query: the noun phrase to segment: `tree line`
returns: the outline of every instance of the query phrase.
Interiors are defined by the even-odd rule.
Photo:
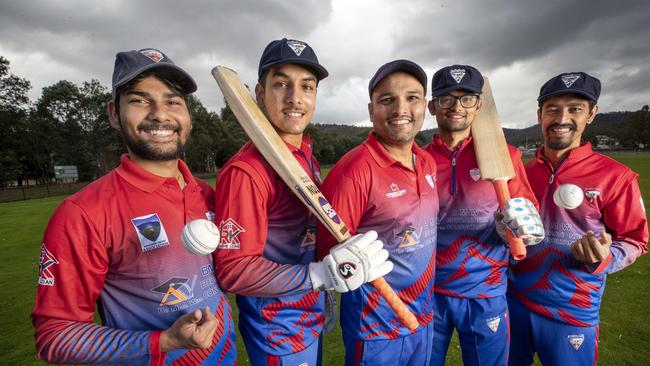
[[[74,165],[78,167],[80,181],[88,181],[98,178],[118,165],[120,155],[127,151],[118,132],[110,126],[107,113],[107,104],[111,97],[111,91],[95,79],[77,85],[69,81],[63,80],[44,88],[39,99],[32,103],[28,95],[31,85],[29,81],[10,73],[10,61],[0,55],[0,187],[15,184],[21,186],[32,180],[42,184],[54,181],[54,165]],[[199,173],[215,173],[248,139],[236,120],[231,110],[226,106],[217,113],[207,110],[196,96],[190,96],[188,106],[194,124],[185,153],[184,159],[193,171]],[[335,164],[344,153],[363,142],[371,128],[340,125],[325,125],[311,124],[307,130],[314,143],[315,154],[322,164]],[[625,147],[650,146],[650,115],[647,105],[640,110],[628,113],[623,123],[611,132]],[[419,134],[415,139],[421,146],[429,142],[433,131],[429,130]]]

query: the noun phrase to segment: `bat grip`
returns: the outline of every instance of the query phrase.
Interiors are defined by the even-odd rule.
[[[400,320],[407,328],[413,332],[416,330],[419,325],[418,321],[414,314],[410,311],[383,277],[372,280],[372,284],[378,291],[392,309],[397,315]]]
[[[516,237],[510,230],[506,230],[507,235],[511,254],[515,260],[521,260],[526,258],[526,249],[522,239]],[[497,179],[493,181],[493,182],[499,205],[500,208],[503,209],[506,202],[511,198],[510,195],[507,184],[507,180],[503,179]]]

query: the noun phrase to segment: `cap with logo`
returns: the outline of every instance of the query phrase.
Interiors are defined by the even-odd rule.
[[[427,83],[427,76],[424,70],[420,66],[413,62],[408,60],[399,59],[386,63],[379,68],[369,82],[368,90],[370,98],[372,99],[372,93],[375,87],[384,79],[389,75],[396,72],[403,72],[411,75],[417,79],[423,86],[424,90],[424,95],[426,95]]]
[[[565,94],[577,94],[582,96],[593,102],[597,102],[601,91],[601,85],[600,80],[584,72],[571,72],[559,74],[547,81],[540,89],[540,93],[538,98],[538,102],[541,103],[545,100],[553,96]]]
[[[275,40],[269,43],[264,50],[259,63],[258,72],[258,79],[260,82],[265,71],[274,66],[282,64],[296,64],[303,65],[314,71],[319,81],[325,78],[329,75],[328,71],[320,64],[314,50],[305,42],[284,38],[280,40]]]
[[[126,84],[147,70],[156,69],[164,69],[169,77],[178,83],[184,94],[189,94],[195,92],[197,88],[196,84],[192,77],[185,71],[174,63],[170,58],[157,49],[148,48],[135,51],[135,50],[120,52],[116,54],[115,64],[112,79],[112,84],[113,96],[115,96],[116,89]]]
[[[432,78],[432,97],[437,97],[448,93],[455,90],[466,90],[477,94],[481,94],[484,81],[483,77],[479,70],[469,65],[453,65],[451,66],[444,67],[436,72]]]

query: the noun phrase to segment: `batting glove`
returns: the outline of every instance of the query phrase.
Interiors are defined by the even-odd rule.
[[[384,249],[381,241],[377,240],[378,234],[374,231],[370,231],[364,234],[359,234],[332,248],[327,256],[320,262],[309,263],[310,276],[314,290],[334,290],[338,292],[353,291],[365,283],[385,275],[391,271],[394,265],[388,259],[389,253]]]
[[[510,230],[514,236],[521,238],[526,246],[530,246],[535,245],[543,241],[545,234],[544,228],[539,214],[533,203],[529,200],[525,198],[512,198],[506,202],[502,211],[499,216],[501,218],[496,220],[497,231],[499,235],[506,243],[508,242],[506,230]]]

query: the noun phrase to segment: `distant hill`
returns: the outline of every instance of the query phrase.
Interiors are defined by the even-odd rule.
[[[622,124],[633,112],[625,111],[617,112],[601,113],[597,115],[593,123],[589,126],[587,130],[590,136],[601,135],[617,136]],[[526,128],[520,129],[516,129],[504,128],[504,132],[507,142],[515,146],[522,146],[527,144],[529,147],[542,145],[542,134],[539,126],[536,124]],[[326,124],[315,124],[314,126],[319,133],[337,136],[346,136],[351,137],[364,138],[371,129],[370,127],[359,127],[346,125]],[[420,132],[419,141],[429,141],[438,129],[428,129]]]

